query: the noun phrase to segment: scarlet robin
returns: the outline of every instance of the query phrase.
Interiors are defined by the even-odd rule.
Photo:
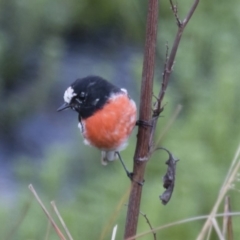
[[[114,85],[102,78],[97,76],[89,76],[87,77],[78,79],[67,88],[64,94],[64,104],[56,111],[61,111],[65,109],[70,108],[78,113],[78,118],[79,122],[78,126],[84,139],[84,143],[88,145],[93,146],[101,150],[101,162],[104,166],[110,161],[116,160],[117,154],[122,162],[119,153],[122,150],[127,146],[127,141],[136,123],[136,104],[129,96],[126,89],[120,88]],[[124,167],[129,176],[129,173],[124,166]]]

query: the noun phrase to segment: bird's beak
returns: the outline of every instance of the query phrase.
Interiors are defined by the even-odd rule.
[[[70,107],[70,104],[69,103],[65,103],[57,109],[57,112],[64,110]]]

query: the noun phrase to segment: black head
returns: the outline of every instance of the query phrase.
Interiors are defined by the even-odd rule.
[[[112,84],[100,77],[96,76],[89,76],[84,78],[78,79],[65,91],[64,95],[64,99],[65,103],[56,111],[61,111],[67,108],[70,108],[78,112],[80,117],[84,119],[90,116],[97,110],[102,108],[112,94],[122,92],[122,90],[116,86]]]

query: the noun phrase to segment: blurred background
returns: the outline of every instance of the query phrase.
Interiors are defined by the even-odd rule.
[[[118,223],[117,239],[122,239],[127,208],[124,204],[118,209],[118,202],[127,203],[126,192],[131,184],[118,161],[103,167],[100,163],[100,151],[84,145],[77,126],[77,115],[74,111],[55,112],[63,102],[63,92],[77,78],[89,75],[99,75],[119,86],[126,88],[134,100],[139,104],[139,96],[145,35],[147,1],[127,0],[103,1],[55,0],[0,0],[0,198],[0,224],[1,239],[42,239],[46,236],[48,223],[47,219],[27,187],[31,182],[49,210],[50,202],[54,199],[74,239],[110,239],[113,226]],[[178,164],[175,189],[169,205],[163,206],[158,197],[164,190],[162,186],[162,178],[166,170],[165,162],[169,156],[163,151],[155,152],[147,166],[141,209],[146,214],[154,227],[188,217],[208,214],[211,210],[240,140],[239,122],[240,82],[240,52],[240,4],[236,1],[230,4],[226,1],[201,1],[184,33],[178,51],[168,90],[164,101],[166,105],[158,126],[156,137],[157,139],[180,103],[183,107],[178,117],[160,143],[181,160]],[[168,1],[160,1],[160,12],[154,94],[159,92],[166,50],[166,41],[171,48],[177,29]],[[199,221],[167,229],[157,233],[160,239],[194,239],[200,230],[203,222]],[[121,153],[130,171],[136,142],[136,129],[131,137],[128,148]],[[178,3],[180,19],[185,16],[193,1],[185,0]],[[233,211],[239,211],[239,192],[230,192]],[[147,231],[149,227],[141,215],[138,232]],[[233,218],[236,235],[240,234],[239,219]],[[59,239],[52,229],[47,239]],[[143,239],[153,239],[151,234]]]

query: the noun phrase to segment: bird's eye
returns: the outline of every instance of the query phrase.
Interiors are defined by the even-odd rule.
[[[79,112],[85,103],[87,94],[86,94],[83,92],[81,92],[81,93],[73,98],[72,99],[71,104],[71,108],[76,111]]]
[[[83,92],[81,92],[79,96],[78,95],[78,99],[81,101],[84,101],[86,97],[86,94]]]
[[[77,111],[81,108],[82,102],[79,98],[76,97],[72,99],[71,104],[70,104],[72,109],[76,111]]]
[[[83,92],[81,92],[78,96],[74,97],[72,101],[76,104],[80,104],[80,105],[84,102],[86,98],[86,94]]]

